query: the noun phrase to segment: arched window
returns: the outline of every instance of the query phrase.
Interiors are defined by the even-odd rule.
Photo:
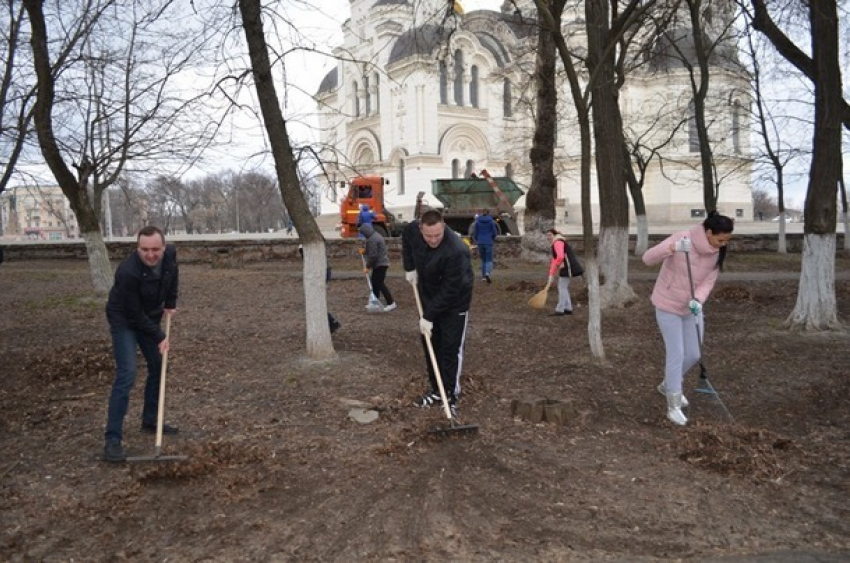
[[[374,82],[375,98],[374,102],[375,108],[375,113],[380,113],[380,86],[379,77],[380,75],[376,73],[374,76]]]
[[[364,85],[365,107],[365,113],[368,117],[372,112],[372,108],[370,86],[369,76],[364,76]]]
[[[513,167],[511,163],[508,163],[505,168],[505,176],[509,178],[513,178],[514,172]]]
[[[405,162],[403,158],[400,157],[397,170],[397,175],[398,195],[405,195]]]
[[[360,103],[358,95],[358,84],[355,80],[352,85],[353,95],[353,112],[355,117],[360,117]]]
[[[474,163],[471,159],[466,161],[466,163],[464,175],[465,178],[469,178],[472,177],[474,170]]]
[[[457,159],[453,159],[452,162],[452,167],[451,176],[454,180],[455,179],[459,178],[460,172],[459,165],[460,167],[459,160]]]
[[[440,81],[440,103],[444,105],[448,104],[448,73],[447,66],[445,61],[440,61],[439,65]]]
[[[694,103],[690,101],[688,108],[688,132],[689,152],[694,153],[700,152],[700,146],[699,137],[696,119],[696,115]]]
[[[477,66],[473,65],[471,68],[471,72],[469,88],[469,95],[470,105],[475,108],[479,108],[479,96],[478,83],[479,71]]]
[[[512,117],[512,92],[511,85],[510,81],[506,78],[503,83],[503,113],[504,117]]]
[[[463,65],[463,56],[462,51],[458,50],[455,52],[454,69],[454,103],[459,106],[464,106],[463,87],[464,78]]]
[[[740,102],[736,99],[733,103],[731,134],[733,147],[733,151],[736,155],[741,153],[741,134],[740,125],[742,108]]]

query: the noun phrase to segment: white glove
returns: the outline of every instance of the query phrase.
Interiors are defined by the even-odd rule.
[[[676,241],[675,246],[675,252],[691,252],[691,242],[688,237],[684,237]]]
[[[550,285],[554,284],[556,280],[556,276],[549,276],[548,280],[548,284]]]
[[[431,337],[432,333],[433,323],[424,318],[420,318],[419,325],[420,330],[421,334],[429,338]]]
[[[413,285],[415,285],[418,281],[418,275],[416,270],[411,270],[413,271],[409,271],[405,272],[405,278],[407,282]]]
[[[698,317],[702,310],[702,306],[700,302],[695,299],[689,300],[689,307],[691,314]]]

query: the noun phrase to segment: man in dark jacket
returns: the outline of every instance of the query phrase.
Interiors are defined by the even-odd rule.
[[[439,211],[431,209],[425,212],[419,221],[415,221],[405,229],[403,236],[403,257],[406,279],[417,286],[422,301],[423,313],[420,322],[423,346],[426,350],[426,363],[430,385],[429,391],[415,402],[418,407],[429,407],[441,402],[435,374],[425,343],[426,337],[431,339],[442,380],[452,412],[456,415],[458,399],[461,392],[460,377],[473,284],[473,274],[468,246],[451,230],[447,228]]]
[[[495,221],[489,214],[489,210],[484,210],[482,214],[478,215],[473,225],[474,235],[473,240],[477,246],[479,255],[481,260],[482,279],[488,283],[492,283],[490,276],[492,272],[494,262],[493,249],[494,241],[499,233],[499,228]]]
[[[137,249],[118,266],[106,307],[106,314],[110,328],[116,371],[109,401],[105,438],[104,459],[113,462],[125,461],[126,455],[122,443],[124,418],[128,409],[130,392],[134,384],[136,373],[136,350],[138,345],[146,361],[148,373],[145,387],[141,426],[143,432],[154,433],[156,429],[162,356],[169,348],[169,341],[160,326],[162,316],[175,314],[178,294],[179,273],[175,246],[166,244],[162,231],[155,226],[146,226],[138,232]],[[164,425],[163,434],[176,434],[178,430],[176,426]]]

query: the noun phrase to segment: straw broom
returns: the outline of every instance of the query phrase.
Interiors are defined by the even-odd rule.
[[[545,307],[549,289],[552,281],[548,281],[544,288],[529,299],[528,304],[531,307],[535,309],[541,309]]]

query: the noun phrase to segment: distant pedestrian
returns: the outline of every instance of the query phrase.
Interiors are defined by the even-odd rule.
[[[481,262],[482,279],[488,283],[491,283],[491,274],[493,269],[494,261],[493,247],[495,238],[499,235],[499,227],[489,213],[489,210],[484,210],[477,218],[474,223],[474,235],[473,242],[478,246],[478,252]]]
[[[385,240],[374,228],[371,223],[360,225],[359,232],[365,239],[364,254],[366,269],[371,271],[370,279],[373,295],[379,302],[381,294],[385,297],[386,304],[382,312],[389,312],[398,308],[385,282],[388,269],[390,264]]]
[[[141,351],[148,367],[141,418],[141,431],[149,433],[156,432],[162,360],[162,355],[169,350],[169,341],[160,326],[163,315],[173,315],[176,311],[179,275],[175,246],[165,244],[164,234],[157,227],[147,226],[140,230],[137,237],[137,249],[118,266],[106,306],[106,313],[111,335],[116,371],[109,400],[105,436],[104,459],[111,462],[122,462],[127,458],[122,444],[124,419],[128,410],[130,393],[135,381],[137,365],[137,346]],[[163,434],[176,434],[179,428],[164,423]]]
[[[734,227],[733,219],[712,211],[701,225],[697,225],[688,230],[675,233],[644,253],[643,262],[648,265],[662,264],[650,299],[656,310],[656,319],[664,342],[666,355],[664,381],[656,388],[667,398],[667,418],[678,425],[685,425],[688,421],[681,409],[689,404],[682,391],[683,376],[700,360],[701,344],[697,337],[704,335],[702,308],[714,286],[725,259],[727,247]]]
[[[286,233],[287,235],[291,235],[293,231],[294,227],[294,223],[291,218],[290,218],[287,224]]]
[[[573,249],[560,232],[553,228],[546,233],[547,239],[551,245],[551,256],[549,274],[549,284],[555,283],[557,277],[559,298],[553,316],[559,316],[572,315],[573,309],[569,289],[571,278],[582,276],[584,271]]]

